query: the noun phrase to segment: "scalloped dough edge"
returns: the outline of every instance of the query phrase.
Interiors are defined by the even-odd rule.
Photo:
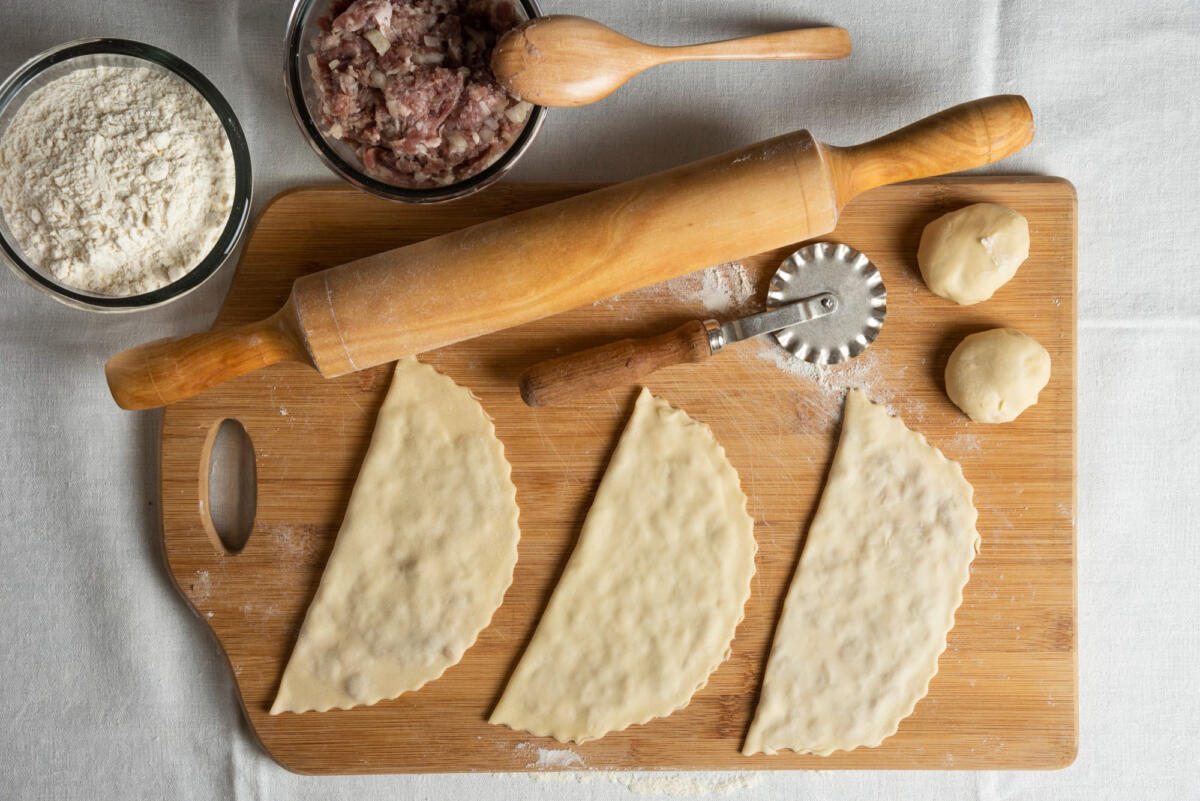
[[[956,477],[970,490],[967,497],[971,509],[972,555],[959,574],[954,603],[951,608],[934,662],[933,669],[912,701],[876,738],[858,744],[819,750],[782,746],[750,750],[750,733],[755,727],[753,718],[742,752],[746,757],[758,754],[774,755],[781,751],[820,756],[828,756],[839,751],[849,752],[858,748],[876,748],[898,731],[901,723],[912,714],[918,703],[928,695],[929,687],[939,671],[940,659],[947,647],[949,635],[956,623],[956,614],[963,601],[965,587],[969,583],[971,566],[981,547],[981,537],[976,527],[978,515],[974,503],[974,488],[966,478],[961,466],[958,462],[947,457],[920,432],[910,428],[896,415],[888,413],[885,408],[873,402],[860,389],[852,389],[847,393],[846,410],[850,407],[851,402],[868,404],[871,410],[881,412],[887,416],[889,423],[901,425],[922,446],[928,449],[942,463],[952,465]],[[824,491],[817,512],[818,517],[825,499]],[[797,577],[804,564],[802,558],[797,567]],[[840,451],[844,439],[838,442]]]
[[[751,521],[751,538],[750,571],[746,579],[738,608],[739,612],[727,644],[720,658],[715,661],[683,702],[668,710],[650,713],[640,720],[632,721],[594,736],[576,736],[555,731],[552,727],[517,727],[498,719],[496,714],[503,700],[503,695],[489,720],[491,724],[505,726],[516,731],[524,731],[536,737],[549,737],[560,743],[579,745],[599,739],[609,734],[624,731],[633,726],[643,726],[654,720],[667,717],[688,706],[696,694],[705,688],[713,675],[730,657],[738,628],[745,619],[745,608],[752,591],[752,583],[755,575],[758,546],[753,529],[754,521],[748,510],[748,499],[741,485],[740,475],[729,460],[726,450],[716,438],[709,425],[688,415],[685,411],[650,393],[644,386],[638,395],[638,404],[648,397],[649,402],[669,411],[671,415],[682,417],[685,425],[700,427],[706,433],[723,465],[723,469],[731,474],[741,498],[740,512]],[[625,437],[623,432],[618,449]],[[569,560],[564,576],[570,566]]]
[[[476,409],[486,424],[485,432],[495,444],[503,471],[496,476],[508,490],[502,499],[512,507],[511,524],[515,532],[512,547],[514,555],[497,602],[485,621],[472,632],[468,632],[464,639],[465,645],[456,658],[446,663],[439,672],[410,687],[393,694],[383,694],[360,702],[315,706],[302,710],[277,709],[279,701],[279,689],[269,714],[276,715],[287,713],[295,714],[320,713],[335,710],[347,710],[395,700],[408,693],[416,692],[428,684],[441,678],[451,668],[458,664],[469,650],[476,644],[480,635],[491,623],[513,583],[521,538],[519,506],[517,502],[517,491],[512,479],[512,467],[507,457],[504,445],[497,435],[494,420],[485,410],[479,397],[469,388],[459,384],[448,376],[414,357],[410,357],[396,362],[392,380],[395,385],[396,370],[414,367],[432,374],[438,382],[447,385],[450,392],[462,392],[474,402]],[[297,641],[303,636],[303,621]],[[332,551],[325,568],[334,556]],[[388,395],[392,392],[393,386],[389,386]]]

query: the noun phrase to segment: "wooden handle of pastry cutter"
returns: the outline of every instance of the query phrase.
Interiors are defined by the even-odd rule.
[[[717,264],[792,245],[833,230],[840,208],[855,194],[881,184],[975,167],[1014,153],[1032,138],[1033,123],[1028,106],[1020,97],[1000,96],[961,105],[862,146],[839,148],[822,144],[806,131],[798,131],[622,184],[616,184],[298,278],[287,305],[272,318],[233,332],[219,332],[136,348],[112,358],[106,369],[112,395],[124,409],[148,408],[184,399],[228,378],[279,360],[309,363],[330,378],[534,320]]]
[[[521,395],[526,404],[532,407],[558,405],[580,395],[606,390],[636,382],[641,378],[664,367],[676,364],[700,362],[711,355],[706,323],[693,319],[671,331],[651,337],[624,339],[537,363],[523,372],[519,381]]]

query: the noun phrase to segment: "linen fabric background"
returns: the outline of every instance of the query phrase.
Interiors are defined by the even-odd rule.
[[[649,43],[679,44],[807,24],[838,24],[851,30],[855,55],[843,62],[676,65],[648,72],[599,105],[551,112],[539,140],[509,180],[620,180],[805,126],[829,143],[854,144],[955,103],[995,93],[1024,93],[1036,113],[1037,141],[990,172],[1055,174],[1072,180],[1079,192],[1078,570],[1081,746],[1076,764],[1058,772],[778,772],[731,777],[705,774],[679,776],[676,791],[727,792],[729,798],[920,799],[1179,799],[1200,797],[1199,596],[1196,584],[1200,428],[1195,365],[1200,364],[1200,231],[1193,205],[1200,182],[1200,3],[1171,0],[1123,3],[1106,0],[897,0],[820,3],[809,0],[543,0],[543,12],[588,15]],[[289,774],[265,756],[246,729],[217,643],[173,589],[162,563],[157,498],[157,413],[123,413],[108,398],[101,367],[108,355],[143,341],[206,328],[214,317],[234,270],[232,262],[202,290],[161,310],[129,316],[90,315],[61,306],[4,272],[0,280],[0,798],[363,799],[375,798],[616,799],[665,787],[635,775],[537,780],[526,776],[456,775],[313,778]],[[0,74],[45,48],[74,38],[105,35],[148,41],[177,54],[206,73],[229,99],[246,129],[254,158],[256,210],[282,188],[333,179],[302,139],[287,106],[280,67],[288,0],[4,0],[0,5]]]

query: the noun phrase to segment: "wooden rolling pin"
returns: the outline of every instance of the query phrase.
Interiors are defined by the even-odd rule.
[[[283,308],[265,320],[239,327],[149,343],[115,355],[105,366],[112,397],[125,409],[143,409],[169,404],[256,369],[284,361],[307,363],[330,378],[550,315],[720,263],[802,241],[834,229],[839,210],[855,195],[880,185],[982,166],[1015,153],[1032,140],[1034,120],[1022,96],[992,96],[953,107],[868,143],[843,148],[822,144],[806,131],[795,132],[659,173],[538,207],[299,278]]]

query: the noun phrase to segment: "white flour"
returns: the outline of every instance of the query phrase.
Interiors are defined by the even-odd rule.
[[[515,745],[514,752],[537,757],[528,761],[525,766],[540,771],[556,768],[578,767],[582,770],[555,770],[526,774],[526,778],[538,783],[553,783],[572,782],[582,784],[607,781],[621,786],[633,794],[655,796],[695,797],[707,795],[723,795],[757,786],[761,777],[755,773],[693,772],[681,773],[667,772],[606,771],[589,768],[580,754],[570,748],[541,748],[530,742],[523,742]],[[510,778],[513,774],[492,774],[495,779]]]
[[[109,295],[142,294],[177,280],[198,264],[214,245],[231,212],[234,188],[234,164],[230,145],[216,114],[198,92],[179,78],[144,68],[101,66],[76,70],[38,89],[22,104],[0,141],[0,211],[26,257],[64,285]]]
[[[584,766],[583,758],[577,753],[569,748],[553,749],[537,748],[531,743],[525,742],[517,745],[515,750],[525,752],[536,752],[536,759],[527,762],[526,768],[546,769],[556,767]]]
[[[605,782],[624,787],[629,793],[642,796],[699,798],[729,795],[756,787],[761,781],[761,774],[740,772],[736,773],[705,772],[699,773],[667,773],[600,771],[562,771],[558,772],[524,774],[532,781],[540,784],[565,783],[588,784]]]
[[[776,344],[767,337],[756,340],[759,348],[757,356],[773,364],[779,369],[799,378],[806,379],[816,391],[808,399],[811,412],[816,412],[831,422],[835,422],[840,416],[846,392],[852,388],[860,388],[875,402],[884,404],[893,415],[897,412],[890,405],[894,399],[894,393],[887,386],[876,381],[878,377],[876,353],[870,350],[846,362],[829,366],[819,366],[800,359]]]
[[[663,284],[669,295],[687,302],[700,304],[709,312],[721,315],[748,311],[753,304],[755,288],[748,272],[741,263],[730,262],[713,266],[701,271],[678,277]]]

